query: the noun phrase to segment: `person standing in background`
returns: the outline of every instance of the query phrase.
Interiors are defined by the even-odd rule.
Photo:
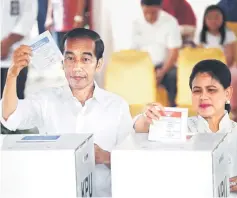
[[[0,13],[1,19],[1,32],[0,36],[1,42],[1,98],[4,88],[9,66],[11,65],[11,58],[13,50],[20,46],[23,42],[26,43],[30,39],[31,31],[36,21],[38,7],[37,0],[1,0]],[[21,72],[17,79],[17,92],[18,98],[23,99],[24,95],[25,84],[27,76],[27,67],[21,71]]]
[[[226,21],[235,22],[237,22],[237,1],[235,0],[221,0],[217,5],[223,10],[226,16]]]
[[[56,41],[61,51],[62,51],[61,43],[64,36],[67,32],[75,28],[82,27],[84,27],[85,21],[85,16],[84,14],[86,6],[86,0],[48,0],[48,7],[45,25],[46,30],[54,31],[56,35]]]
[[[44,26],[46,19],[47,12],[48,0],[38,0],[38,17],[37,15],[38,28],[39,34],[43,33],[45,30],[45,26]]]

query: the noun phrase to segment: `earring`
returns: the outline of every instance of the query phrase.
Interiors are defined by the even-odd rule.
[[[226,104],[230,104],[230,100],[228,100],[227,99]]]

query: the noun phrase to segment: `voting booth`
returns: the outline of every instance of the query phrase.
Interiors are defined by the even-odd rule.
[[[34,135],[8,135],[3,140],[1,151],[1,175],[0,198],[63,198],[92,197],[93,195],[92,180],[94,176],[93,172],[95,164],[94,155],[94,151],[93,134],[67,134],[63,135],[48,136]]]
[[[229,195],[229,177],[227,143],[227,134],[199,134],[194,136],[186,142],[182,143],[165,143],[148,141],[148,134],[132,134],[122,144],[112,151],[111,161],[112,185],[112,198],[131,197],[153,197],[170,198],[174,197],[183,198],[208,198],[225,197]]]

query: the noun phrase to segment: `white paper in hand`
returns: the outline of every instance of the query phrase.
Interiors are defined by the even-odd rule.
[[[42,70],[47,69],[51,69],[55,67],[58,67],[62,64],[58,64],[63,61],[63,56],[61,52],[58,47],[49,31],[47,31],[41,34],[36,38],[32,41],[31,41],[29,45],[32,49],[32,57],[30,62],[30,66],[42,71]]]
[[[160,111],[161,116],[162,116],[160,120],[153,120],[153,124],[150,125],[148,140],[152,141],[171,142],[181,142],[186,141],[187,129],[187,127],[188,109],[184,108],[178,108],[166,107],[168,108],[164,108],[164,112]]]

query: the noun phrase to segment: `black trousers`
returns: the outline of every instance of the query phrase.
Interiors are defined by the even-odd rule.
[[[173,67],[170,71],[166,73],[164,77],[160,83],[160,84],[164,86],[168,93],[169,102],[171,107],[175,107],[176,105],[175,98],[176,100],[177,90],[177,68],[175,67]],[[155,69],[161,68],[162,66],[162,64],[160,64],[156,66]]]
[[[26,66],[24,69],[22,69],[17,79],[17,95],[19,99],[24,99],[24,93],[25,85],[27,77],[28,69]],[[1,68],[1,99],[2,97],[2,96],[4,88],[6,81],[7,74],[8,70],[8,68]]]

